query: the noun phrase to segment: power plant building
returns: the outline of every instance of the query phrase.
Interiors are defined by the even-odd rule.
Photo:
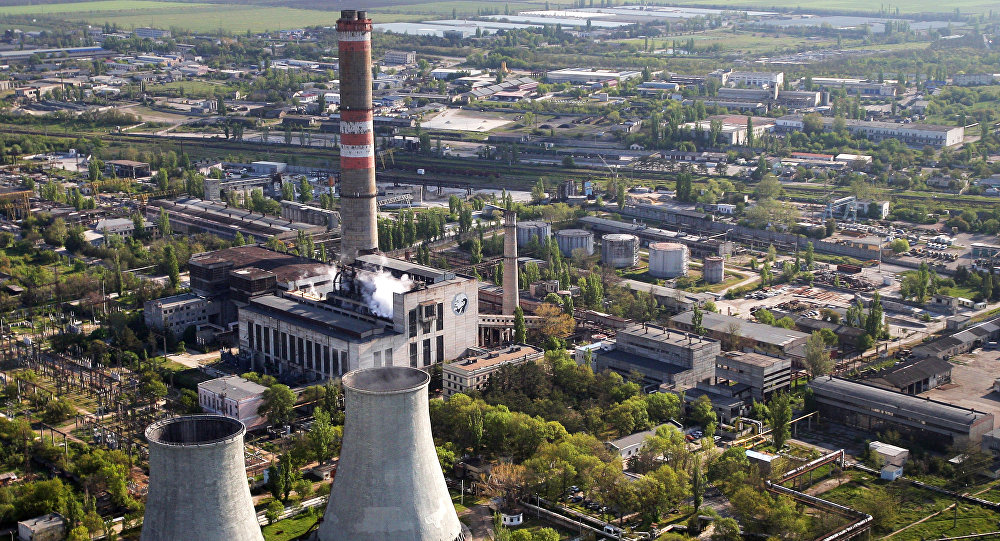
[[[627,376],[635,372],[642,374],[644,382],[651,384],[665,384],[674,389],[694,388],[699,382],[711,383],[715,373],[715,358],[721,351],[721,343],[716,340],[651,324],[633,324],[618,332],[614,342],[605,342],[603,347],[592,349],[592,368],[596,371],[611,370]],[[578,354],[577,363],[583,361]]]
[[[432,437],[429,412],[428,387],[430,376],[425,371],[397,366],[354,371],[344,375],[345,419],[343,443],[338,466],[324,517],[318,531],[318,541],[464,541],[468,532],[458,518],[445,482]]]
[[[477,346],[479,317],[477,298],[478,286],[476,279],[377,255],[359,256],[355,266],[331,267],[333,287],[324,297],[304,291],[256,296],[239,308],[239,348],[242,361],[253,369],[279,375],[284,379],[308,381],[333,379],[355,369],[389,366],[425,367],[460,357],[469,349]]]

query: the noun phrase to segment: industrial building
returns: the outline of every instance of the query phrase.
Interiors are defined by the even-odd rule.
[[[771,88],[779,88],[783,86],[784,80],[784,72],[758,72],[728,71],[727,83],[731,85],[741,85],[750,87]]]
[[[216,414],[235,419],[241,422],[249,429],[255,428],[265,423],[267,419],[258,414],[258,409],[261,405],[266,387],[238,376],[226,376],[198,383],[198,403],[205,412]]]
[[[51,513],[49,514],[17,522],[18,541],[64,541],[67,531],[65,518],[57,513]]]
[[[243,209],[230,207],[221,202],[205,201],[194,198],[184,198],[176,200],[161,199],[150,201],[145,210],[145,218],[154,222],[159,216],[161,210],[167,214],[172,228],[175,232],[190,235],[202,233],[209,233],[231,242],[239,232],[245,239],[254,239],[261,242],[273,237],[280,239],[295,239],[300,230],[308,234],[325,233],[327,229],[325,225],[316,225],[296,222]]]
[[[446,400],[453,394],[465,392],[469,390],[482,390],[488,382],[490,375],[505,366],[511,366],[539,360],[544,356],[543,350],[524,344],[516,344],[509,347],[494,351],[483,351],[443,365],[442,369],[443,391],[443,396]]]
[[[812,390],[821,415],[829,419],[873,433],[880,431],[893,430],[929,443],[933,442],[943,447],[953,444],[979,444],[984,434],[994,429],[994,415],[969,409],[937,401],[900,393],[866,384],[832,377],[819,377],[808,384]]]
[[[680,127],[696,133],[700,130],[705,141],[712,136],[712,123],[719,123],[721,130],[717,135],[716,144],[733,146],[738,145],[743,145],[747,144],[748,118],[752,121],[753,140],[758,140],[774,128],[775,123],[773,118],[763,117],[749,117],[742,115],[714,115],[702,120],[684,124]],[[760,90],[739,90],[743,92],[767,92]],[[739,89],[727,89],[732,92]],[[754,104],[761,103],[754,100]]]
[[[642,72],[631,70],[611,70],[591,68],[566,68],[547,72],[546,77],[549,83],[555,84],[562,83],[581,84],[614,81],[616,85],[619,82],[640,77]]]
[[[721,352],[721,344],[716,340],[673,330],[651,324],[633,324],[618,332],[614,341],[605,342],[602,347],[591,349],[591,368],[596,372],[611,370],[626,376],[636,372],[642,374],[644,381],[649,384],[665,384],[672,389],[682,389],[694,387],[699,381],[710,382],[715,373],[715,356]],[[578,353],[577,362],[583,360]]]
[[[687,291],[630,279],[625,279],[621,283],[633,291],[651,294],[660,306],[674,313],[679,313],[692,310],[695,305],[700,306],[710,300],[714,301],[715,297],[709,293],[695,293]]]
[[[649,245],[648,275],[658,278],[673,278],[688,275],[688,250],[686,246],[680,243],[656,242]]]
[[[750,352],[729,351],[717,356],[716,360],[715,371],[716,384],[744,385],[749,387],[750,397],[759,402],[763,402],[776,392],[785,391],[790,387],[791,377],[791,360],[783,359]]]
[[[556,232],[555,235],[556,241],[561,253],[566,257],[571,257],[574,251],[578,249],[582,250],[588,257],[594,253],[594,233],[581,229],[564,229]]]
[[[580,219],[581,225],[601,233],[620,234],[627,234],[637,236],[643,244],[658,242],[667,242],[684,244],[692,257],[701,257],[707,255],[719,255],[724,256],[731,255],[735,249],[733,242],[726,240],[724,234],[717,234],[709,237],[689,234],[652,227],[639,223],[630,223],[592,216],[587,216]],[[698,216],[699,222],[709,215],[702,213],[692,213]],[[557,242],[560,237],[557,231]]]
[[[952,365],[945,360],[933,357],[909,360],[880,370],[866,379],[867,383],[906,394],[918,394],[935,388],[951,381]]]
[[[949,336],[945,336],[913,348],[912,355],[917,358],[936,358],[946,360],[950,357],[968,352],[979,347],[983,347],[987,342],[1000,340],[1000,316],[977,324]]]
[[[677,391],[680,395],[686,414],[690,414],[692,409],[699,398],[705,396],[712,403],[712,408],[720,422],[728,424],[732,423],[734,419],[745,416],[748,412],[749,390],[747,386],[742,384],[730,385],[714,385],[699,381],[694,388]]]
[[[877,142],[888,139],[896,139],[911,147],[921,147],[928,146],[941,148],[953,146],[962,143],[964,136],[964,127],[909,123],[908,124],[877,121],[868,121],[852,119],[844,120],[846,130],[856,137],[863,137],[872,141]],[[802,115],[787,115],[777,118],[775,126],[775,131],[787,133],[804,130],[804,120]],[[824,131],[832,131],[835,119],[831,117],[821,117]]]
[[[175,335],[180,335],[190,326],[197,326],[210,324],[219,325],[220,322],[218,318],[221,306],[212,302],[207,298],[193,293],[184,293],[178,295],[147,301],[144,305],[143,315],[145,323],[148,328],[169,331]]]
[[[624,268],[633,267],[638,264],[639,254],[639,239],[635,235],[612,233],[603,235],[601,242],[601,261],[603,265],[615,268]]]
[[[163,419],[150,425],[145,432],[149,447],[149,487],[140,541],[178,541],[194,539],[212,539],[232,541],[264,541],[250,494],[244,458],[244,437],[246,430],[241,421],[217,415],[197,415]]]
[[[799,367],[804,356],[804,345],[810,335],[801,332],[752,322],[737,317],[704,311],[702,323],[707,336],[727,342],[738,340],[740,347],[734,349],[784,357],[791,359],[794,367]],[[685,332],[695,332],[692,322],[693,312],[689,311],[673,316],[670,321],[673,326]]]
[[[460,357],[478,344],[478,287],[476,279],[377,255],[359,256],[354,266],[326,267],[329,287],[325,293],[312,293],[308,287],[299,292],[255,296],[240,306],[238,316],[240,357],[251,368],[291,379],[312,380],[333,379],[353,369],[386,366],[425,367]]]
[[[344,376],[345,418],[342,449],[324,517],[318,529],[317,541],[461,541],[472,536],[458,518],[436,453],[431,431],[428,394],[429,374],[409,367],[384,367],[350,372]]]
[[[637,432],[611,441],[605,442],[605,446],[608,450],[617,455],[621,458],[627,467],[627,461],[639,454],[644,446],[646,441],[649,437],[654,436],[659,428],[668,425],[664,424],[648,430]]]
[[[842,89],[849,95],[874,98],[893,97],[897,95],[897,86],[889,82],[872,82],[864,79],[848,78],[812,77],[811,81],[813,86],[827,90]]]
[[[293,201],[281,200],[281,217],[290,221],[326,227],[329,230],[339,229],[340,225],[341,217],[338,211],[327,209]]]
[[[151,173],[149,163],[141,162],[130,160],[109,160],[105,162],[105,169],[104,173],[115,178],[127,178],[131,179],[149,177]]]

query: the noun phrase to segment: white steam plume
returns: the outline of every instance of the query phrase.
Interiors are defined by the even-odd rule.
[[[414,282],[406,274],[401,278],[395,278],[391,273],[384,271],[373,272],[359,271],[356,276],[364,301],[376,316],[389,318],[393,317],[393,294],[398,293],[404,293],[412,289]]]

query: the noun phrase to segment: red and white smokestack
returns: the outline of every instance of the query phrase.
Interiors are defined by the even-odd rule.
[[[342,239],[341,260],[347,263],[353,262],[358,255],[376,252],[378,248],[373,117],[371,43],[372,22],[365,11],[343,10],[337,22],[341,92],[340,117],[340,140]]]
[[[503,282],[502,315],[514,315],[516,308],[519,304],[518,252],[517,251],[517,223],[515,210],[504,210],[503,215],[504,238],[503,271]]]

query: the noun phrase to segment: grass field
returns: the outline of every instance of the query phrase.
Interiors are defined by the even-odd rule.
[[[319,518],[308,513],[301,514],[264,527],[262,532],[266,541],[289,541],[297,538],[308,531]]]
[[[18,15],[33,14],[41,15],[58,14],[72,14],[98,12],[109,12],[132,11],[139,12],[158,11],[166,9],[196,8],[208,5],[196,3],[184,3],[154,0],[98,0],[89,2],[60,3],[33,5],[5,6],[0,5],[0,14]]]
[[[880,6],[894,12],[898,6],[900,13],[953,13],[956,8],[964,12],[986,12],[992,9],[1000,9],[1000,3],[995,0],[957,0],[947,3],[930,0],[909,0],[904,2],[876,3],[860,0],[828,0],[811,6],[801,0],[728,0],[724,2],[708,0],[669,0],[655,3],[664,5],[687,6],[691,5],[721,7],[728,9],[752,7],[762,9],[794,9],[811,8],[829,11],[833,10],[867,12],[876,12]]]

